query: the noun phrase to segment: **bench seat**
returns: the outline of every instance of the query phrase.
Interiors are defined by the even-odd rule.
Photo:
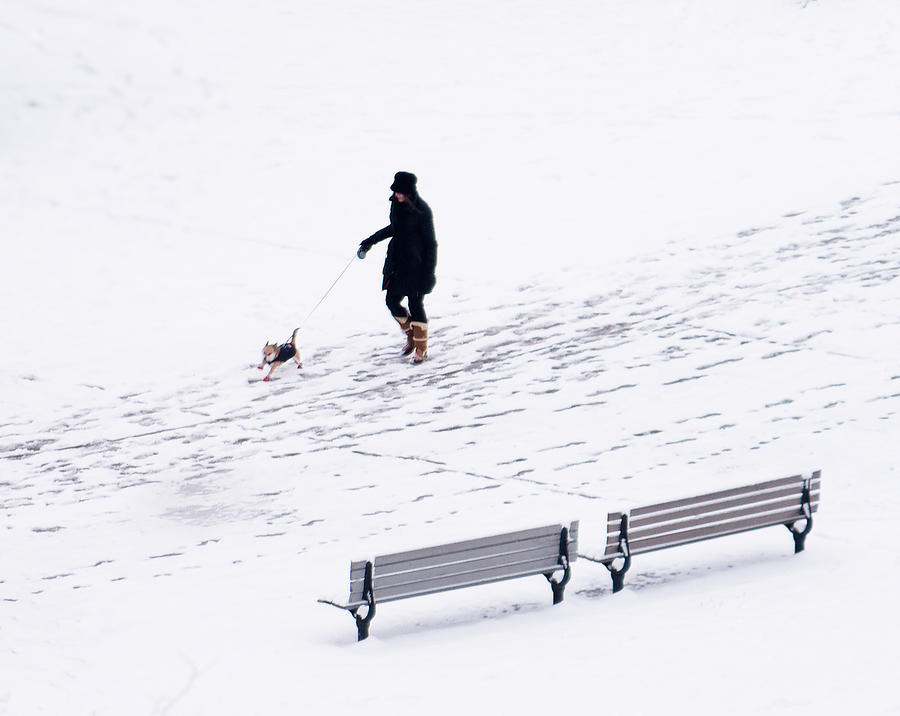
[[[602,563],[611,571],[614,593],[622,588],[625,571],[629,568],[631,558],[636,555],[781,524],[787,526],[793,534],[796,554],[804,549],[805,539],[812,526],[812,516],[818,509],[821,485],[821,470],[807,475],[797,475],[732,489],[632,509],[630,513],[614,512],[608,514],[606,548],[602,559],[587,558]],[[625,559],[622,567],[613,567],[614,560]],[[797,522],[804,522],[803,530],[794,529]]]
[[[578,521],[574,521],[567,528],[558,524],[431,547],[377,556],[372,560],[352,561],[350,572],[350,594],[345,605],[322,599],[318,601],[350,611],[357,620],[360,641],[368,635],[368,625],[374,615],[376,604],[541,574],[547,578],[553,588],[554,604],[562,601],[564,588],[569,579],[571,563],[577,556]],[[356,611],[367,606],[366,617],[360,617]],[[559,579],[552,578],[557,571],[563,573]]]

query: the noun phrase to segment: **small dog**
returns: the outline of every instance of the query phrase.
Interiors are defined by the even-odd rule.
[[[261,371],[267,364],[270,368],[263,380],[268,382],[274,370],[279,366],[293,358],[297,364],[297,369],[302,369],[302,364],[300,354],[296,343],[297,335],[300,329],[296,328],[289,341],[280,345],[273,343],[266,343],[262,351],[262,362],[257,366]]]

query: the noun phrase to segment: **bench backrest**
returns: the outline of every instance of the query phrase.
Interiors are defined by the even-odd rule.
[[[804,519],[804,492],[807,488],[810,514],[818,510],[821,478],[819,470],[809,476],[797,475],[748,486],[632,509],[627,518],[627,545],[631,555],[658,550],[717,537]],[[622,547],[621,532],[623,512],[608,514],[607,541],[604,561],[626,556]]]
[[[372,567],[373,592],[375,601],[380,603],[537,574],[548,574],[564,568],[560,561],[561,543],[568,548],[568,560],[575,561],[577,553],[578,521],[574,521],[566,530],[559,524],[376,557]],[[364,589],[367,560],[351,563],[350,593],[348,607],[365,605]]]

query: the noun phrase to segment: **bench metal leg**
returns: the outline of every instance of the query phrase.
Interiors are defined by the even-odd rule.
[[[564,591],[566,586],[570,579],[571,574],[567,559],[566,560],[565,571],[561,580],[557,582],[553,579],[552,574],[544,574],[551,586],[553,597],[553,604],[555,605],[561,603],[564,598]]]
[[[369,627],[370,623],[374,617],[376,611],[373,588],[373,567],[372,562],[367,562],[365,569],[363,595],[367,601],[367,611],[365,617],[361,617],[357,612],[359,607],[352,609],[351,612],[355,619],[358,631],[358,642],[366,639],[369,635]]]
[[[805,547],[805,539],[812,527],[812,517],[806,519],[806,525],[802,531],[798,531],[794,527],[795,522],[788,523],[785,525],[792,534],[794,541],[794,552],[795,554],[803,551]]]
[[[624,556],[624,562],[620,568],[613,568],[613,560],[603,563],[610,573],[612,578],[613,586],[613,594],[622,590],[624,585],[624,575],[630,567],[631,562],[630,547],[628,541],[629,519],[627,513],[621,516],[619,531],[618,549]]]
[[[612,566],[612,562],[603,563],[605,567],[609,570],[612,579],[613,587],[613,593],[621,591],[624,586],[624,576],[631,564],[631,559],[629,555],[625,559],[622,567],[617,569]]]
[[[610,572],[613,584],[613,593],[621,591],[624,587],[624,577],[626,570],[624,569],[617,570],[610,568]]]
[[[564,567],[564,573],[562,577],[558,582],[553,580],[553,573],[544,573],[545,577],[551,585],[554,605],[561,603],[563,600],[565,587],[568,583],[571,576],[568,547],[568,528],[564,527],[560,531],[559,550],[559,556],[558,563]]]
[[[373,618],[375,613],[375,609],[374,602],[368,606],[366,616],[362,618],[357,612],[357,608],[351,611],[356,622],[358,633],[358,641],[361,641],[365,639],[369,636],[369,625]]]
[[[804,516],[800,519],[805,519],[806,523],[802,531],[795,530],[794,526],[798,520],[790,522],[785,524],[792,534],[795,546],[795,554],[803,551],[805,547],[805,540],[806,536],[811,530],[813,521],[811,513],[810,499],[811,479],[807,479],[804,483],[802,494],[802,509]]]

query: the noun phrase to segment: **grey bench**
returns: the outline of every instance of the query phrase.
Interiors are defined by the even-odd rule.
[[[623,588],[625,574],[634,555],[640,554],[761,528],[783,524],[792,532],[796,553],[803,551],[806,537],[812,527],[812,515],[818,509],[822,471],[815,471],[809,476],[798,475],[723,491],[632,509],[629,514],[618,512],[608,513],[606,548],[602,559],[585,558],[603,563],[611,573],[614,593]],[[803,522],[803,530],[796,527],[798,522]],[[620,566],[614,566],[617,560],[624,560]]]
[[[573,521],[568,528],[559,524],[376,557],[371,561],[364,560],[352,562],[350,572],[350,594],[346,605],[323,599],[317,601],[349,611],[355,618],[360,642],[368,636],[370,623],[375,616],[376,604],[522,577],[543,574],[551,584],[554,605],[562,601],[565,587],[570,577],[570,562],[576,559],[577,549],[578,521]],[[364,617],[357,612],[364,605],[367,611]],[[556,580],[554,574],[561,571],[562,575]]]

